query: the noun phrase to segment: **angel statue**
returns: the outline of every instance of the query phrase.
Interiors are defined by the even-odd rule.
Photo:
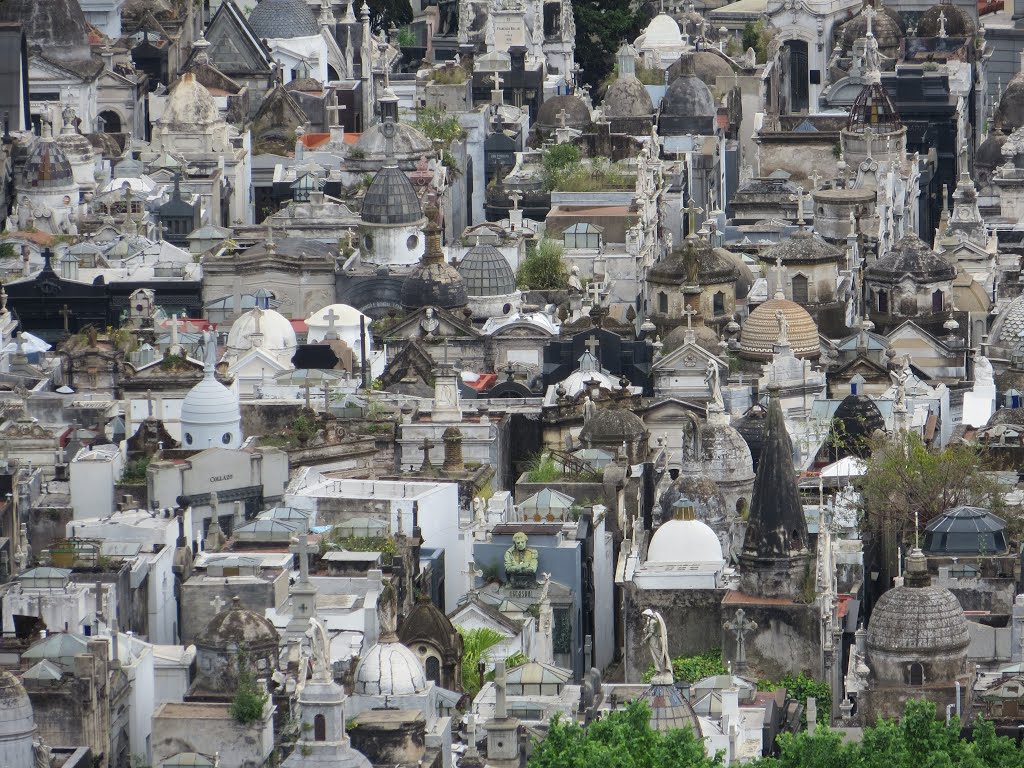
[[[651,680],[651,684],[662,684],[671,685],[674,681],[672,669],[672,661],[669,654],[667,642],[667,632],[664,620],[660,613],[651,609],[645,609],[642,614],[644,622],[644,631],[643,638],[652,657],[655,669],[655,673]]]
[[[333,676],[331,671],[330,642],[327,630],[323,620],[312,616],[309,620],[309,626],[305,634],[310,640],[314,679],[321,680],[332,680]]]

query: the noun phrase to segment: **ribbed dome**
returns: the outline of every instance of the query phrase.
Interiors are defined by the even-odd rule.
[[[253,611],[241,607],[237,598],[232,607],[222,611],[215,616],[197,639],[197,643],[218,650],[233,650],[243,646],[250,648],[269,645],[277,645],[279,638],[277,630],[267,618]]]
[[[409,178],[396,166],[390,165],[380,169],[367,189],[362,202],[361,220],[368,223],[390,225],[415,224],[421,221],[423,217],[422,206]]]
[[[851,107],[847,123],[847,130],[856,133],[863,133],[869,128],[876,136],[880,133],[893,133],[902,129],[902,122],[896,107],[884,86],[877,82],[869,82],[860,90]]]
[[[995,555],[1007,552],[1006,522],[985,508],[969,506],[960,506],[947,511],[927,524],[923,550],[929,554],[975,556],[980,554]]]
[[[90,140],[77,131],[73,125],[66,124],[60,134],[55,140],[70,162],[78,163],[91,162],[94,156],[93,148]]]
[[[33,751],[32,740],[36,729],[31,702],[22,684],[16,677],[6,670],[0,670],[0,764],[7,766],[33,766]]]
[[[418,641],[426,641],[436,644],[442,652],[446,651],[461,652],[462,643],[461,636],[447,617],[430,599],[425,590],[422,597],[417,601],[412,610],[403,620],[398,633],[400,641],[408,646]]]
[[[816,325],[807,311],[795,302],[782,298],[773,298],[760,305],[752,311],[742,326],[740,355],[747,359],[768,361],[774,355],[774,348],[779,336],[779,322],[776,316],[776,311],[782,311],[788,322],[788,337],[791,348],[797,357],[815,359],[820,356],[820,344]]]
[[[258,332],[263,337],[261,347],[269,352],[294,351],[297,344],[296,335],[291,323],[282,315],[273,309],[254,308],[240,316],[232,325],[228,335],[226,346],[229,350],[238,351],[250,350],[253,346],[252,336]]]
[[[866,268],[865,273],[868,278],[890,282],[896,282],[908,276],[918,282],[943,282],[953,280],[956,275],[956,267],[932,250],[915,234],[911,233],[900,239],[892,248],[887,256],[873,263]]]
[[[683,498],[694,505],[696,519],[704,522],[719,523],[726,519],[729,513],[726,507],[726,500],[717,483],[709,477],[693,474],[680,474],[662,494],[658,500],[662,520],[666,523],[674,519],[676,502]]]
[[[698,520],[673,520],[664,523],[656,530],[648,548],[647,563],[724,563],[721,544],[717,536],[709,526]]]
[[[691,729],[699,739],[702,734],[699,721],[691,705],[682,695],[681,691],[673,684],[652,684],[640,695],[639,699],[646,702],[651,711],[650,724],[651,728],[658,731],[664,732],[686,728]]]
[[[783,263],[818,263],[837,262],[845,257],[844,251],[835,246],[830,244],[818,235],[807,229],[799,229],[790,236],[764,251],[759,257],[763,263],[774,265],[779,257]]]
[[[186,131],[190,129],[206,127],[221,121],[219,110],[213,97],[207,89],[196,80],[193,73],[187,71],[172,89],[165,110],[157,122],[161,126],[177,131]]]
[[[51,138],[42,138],[36,142],[22,168],[18,185],[19,191],[59,189],[71,186],[75,184],[71,165],[60,146]]]
[[[872,32],[877,41],[880,52],[888,58],[895,58],[899,52],[901,42],[906,32],[905,27],[898,12],[887,6],[883,6],[880,12],[876,13],[872,21]],[[835,37],[842,45],[844,52],[848,53],[852,51],[856,41],[865,37],[867,29],[867,20],[862,9],[855,17],[836,28]]]
[[[311,8],[302,0],[261,0],[248,16],[248,22],[254,33],[261,39],[286,39],[319,35],[319,24]]]
[[[949,2],[942,2],[927,10],[919,19],[917,27],[917,37],[938,37],[940,32],[940,14],[945,16],[945,33],[947,37],[973,37],[976,32],[975,24],[969,12],[960,7]]]
[[[395,696],[421,693],[428,687],[422,665],[414,653],[400,642],[376,643],[359,662],[355,673],[354,688],[356,694],[382,696]]]
[[[607,89],[604,97],[603,106],[606,116],[627,118],[640,117],[650,117],[654,114],[655,110],[651,97],[645,86],[635,77],[620,77],[610,84]]]
[[[220,383],[213,376],[207,376],[188,392],[181,405],[181,420],[183,431],[190,425],[218,425],[241,421],[238,399],[229,388]]]
[[[502,296],[514,293],[516,289],[515,275],[506,258],[494,246],[478,243],[466,255],[457,268],[463,279],[466,295],[471,296]]]
[[[661,12],[653,18],[646,28],[639,42],[644,49],[659,47],[674,47],[682,45],[682,35],[679,25],[673,17],[665,13]]]
[[[586,103],[576,95],[561,95],[545,100],[537,113],[537,124],[549,128],[560,127],[562,123],[559,114],[564,110],[566,114],[566,126],[571,128],[580,129],[588,128],[592,123],[590,111]]]
[[[632,442],[642,437],[646,432],[646,428],[641,419],[630,410],[623,408],[605,408],[596,410],[594,414],[589,418],[580,431],[579,438],[582,443],[593,445],[611,445],[618,446],[624,442]]]

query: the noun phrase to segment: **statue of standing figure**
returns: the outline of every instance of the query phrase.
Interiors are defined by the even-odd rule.
[[[721,389],[719,369],[717,363],[713,360],[709,358],[705,372],[705,380],[710,392],[710,405],[724,410],[724,401]]]
[[[653,609],[645,609],[642,614],[644,625],[643,639],[647,645],[653,661],[655,673],[651,680],[651,684],[658,684],[671,685],[674,681],[671,658],[668,649],[666,625],[661,614]]]
[[[310,639],[314,678],[318,680],[332,680],[333,676],[331,671],[330,642],[326,627],[322,620],[316,617],[310,617],[310,625],[305,634]]]

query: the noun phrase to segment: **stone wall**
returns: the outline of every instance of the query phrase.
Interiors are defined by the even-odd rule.
[[[196,752],[209,755],[220,754],[220,768],[263,768],[273,749],[273,707],[267,706],[263,720],[251,725],[241,725],[230,715],[230,704],[186,702],[188,703],[162,703],[153,716],[152,751],[154,764],[158,765],[170,756],[183,752]]]
[[[223,602],[220,611],[230,607],[232,598],[238,596],[241,607],[263,615],[266,608],[279,608],[287,595],[288,577],[283,571],[274,581],[253,578],[247,579],[225,579],[228,583],[204,577],[194,577],[184,583],[181,594],[181,614],[182,618],[181,635],[182,643],[186,645],[194,642],[197,635],[204,631],[218,611],[211,602],[219,596]]]
[[[359,713],[357,723],[349,732],[353,747],[368,758],[375,765],[417,765],[425,752],[425,734],[426,724],[423,716],[419,711],[403,710],[372,710]]]
[[[743,608],[747,619],[756,622],[758,628],[745,637],[746,658],[751,675],[777,680],[787,673],[796,674],[802,672],[817,679],[822,677],[818,611],[816,606],[775,600],[760,600],[745,602],[738,593],[731,593],[722,604],[718,625],[734,619],[737,608]],[[723,657],[733,662],[736,658],[736,641],[733,633],[723,633]]]
[[[722,629],[719,610],[722,599],[726,591],[721,589],[663,590],[641,590],[628,583],[623,590],[623,610],[625,661],[625,681],[640,682],[642,674],[650,668],[652,662],[643,638],[642,612],[649,608],[660,612],[666,623],[670,654],[673,658],[700,654],[722,647]]]

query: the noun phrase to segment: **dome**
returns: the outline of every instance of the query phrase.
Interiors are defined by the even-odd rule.
[[[92,145],[88,138],[78,132],[73,124],[66,123],[60,134],[55,140],[62,150],[69,161],[79,163],[91,163],[95,154]]]
[[[37,141],[25,161],[18,184],[18,192],[28,192],[34,190],[58,190],[75,185],[71,165],[61,147],[52,139],[44,137]]]
[[[891,589],[879,598],[871,615],[867,631],[867,643],[870,657],[879,652],[886,654],[895,654],[914,659],[921,659],[953,653],[965,653],[970,640],[967,622],[962,608],[954,595],[945,588],[930,586],[909,586],[905,584]],[[913,585],[922,583],[912,580]]]
[[[931,7],[920,17],[917,27],[917,37],[938,37],[941,31],[940,14],[945,16],[944,26],[946,37],[973,37],[976,32],[975,24],[970,14],[962,8],[949,2],[943,2]]]
[[[399,628],[399,640],[408,647],[418,641],[431,642],[443,652],[450,651],[461,655],[462,645],[461,636],[447,617],[430,599],[425,589],[416,603]]]
[[[908,276],[916,282],[943,282],[953,280],[956,276],[956,267],[934,251],[916,235],[911,233],[900,239],[891,249],[887,256],[872,263],[865,269],[866,278],[891,282],[897,282]]]
[[[836,459],[846,455],[853,455],[863,458],[870,454],[870,442],[876,430],[885,430],[885,421],[875,402],[868,395],[850,393],[841,401],[833,416],[833,424],[839,423],[841,431],[837,436],[838,442],[833,447],[833,455]]]
[[[320,328],[327,329],[331,324],[327,316],[333,312],[335,327],[359,327],[360,318],[366,318],[367,326],[372,319],[355,308],[344,304],[331,304],[313,313],[305,321],[309,328]]]
[[[870,128],[875,135],[899,132],[903,126],[898,111],[884,86],[877,82],[868,82],[857,95],[851,107],[846,129],[851,132],[862,133]]]
[[[680,27],[674,18],[663,12],[654,17],[645,30],[642,36],[642,41],[638,41],[638,46],[647,49],[658,47],[681,47],[683,43]]]
[[[673,520],[675,513],[674,505],[683,497],[694,505],[696,519],[706,523],[718,524],[726,520],[728,513],[725,498],[717,483],[709,477],[692,474],[680,474],[661,495],[658,501],[661,512],[661,520],[666,523]]]
[[[213,97],[207,89],[196,80],[192,72],[186,72],[171,90],[164,112],[157,121],[159,125],[177,131],[182,131],[209,126],[221,122],[219,110]]]
[[[320,28],[315,15],[308,5],[302,0],[261,0],[248,16],[248,22],[256,36],[262,39],[286,39],[319,35]]]
[[[607,117],[632,118],[650,118],[656,112],[650,95],[646,88],[634,75],[633,77],[620,77],[610,84],[606,90],[602,105]]]
[[[355,673],[354,688],[356,694],[376,696],[388,696],[409,695],[421,693],[427,688],[427,683],[421,663],[414,653],[400,642],[376,643],[359,662]]]
[[[753,463],[749,447],[737,430],[726,422],[713,423],[709,421],[702,426],[700,431],[701,449],[704,465],[703,470],[713,479],[718,482],[750,481],[754,478]]]
[[[647,563],[708,563],[723,564],[724,560],[721,544],[717,536],[709,526],[698,520],[673,520],[663,523],[655,532],[648,547]]]
[[[633,412],[625,408],[603,408],[595,410],[594,414],[586,421],[579,434],[580,441],[586,445],[609,445],[620,446],[624,442],[632,443],[644,436],[647,430],[641,419]]]
[[[899,53],[901,42],[907,32],[898,12],[887,6],[883,6],[872,19],[872,33],[878,44],[879,51],[888,58],[895,58]],[[867,27],[867,19],[862,10],[850,20],[837,27],[835,31],[835,39],[839,41],[845,53],[852,52],[856,41],[866,37]]]
[[[684,65],[682,69],[683,73],[671,83],[663,98],[661,111],[663,115],[682,117],[713,117],[718,113],[715,101],[707,85],[695,73],[692,55],[684,55],[681,60],[690,60],[689,70]]]
[[[259,332],[263,337],[261,347],[272,352],[290,350],[294,351],[297,345],[296,334],[289,320],[275,310],[255,308],[240,316],[232,325],[227,338],[226,346],[232,350],[250,350],[253,346],[251,336]]]
[[[715,51],[705,49],[685,54],[683,55],[692,58],[692,71],[697,77],[711,88],[716,87],[718,77],[733,77],[734,69],[725,56]],[[683,63],[682,57],[667,69],[669,82],[674,80],[683,73],[684,66],[691,66]]]
[[[592,122],[589,106],[577,95],[561,95],[545,100],[538,111],[536,123],[540,126],[555,128],[562,125],[559,115],[563,109],[566,114],[565,123],[566,127],[582,130],[591,126]]]
[[[5,670],[0,670],[0,733],[0,764],[10,766],[30,766],[34,764],[32,740],[36,730],[31,702],[21,682],[12,674]]]
[[[516,291],[515,275],[507,259],[492,245],[477,243],[466,255],[457,268],[464,281],[465,291],[468,296],[502,296],[511,294]]]
[[[988,136],[975,153],[975,168],[979,176],[983,175],[987,178],[978,181],[987,181],[991,173],[995,168],[1003,165],[1002,148],[1009,136],[998,131],[991,131]],[[1024,78],[1022,78],[1020,93],[1021,106],[1024,107]],[[1024,124],[1024,109],[1017,123]]]
[[[279,635],[272,623],[265,617],[253,611],[241,607],[239,599],[235,597],[231,607],[216,614],[197,639],[197,644],[214,649],[232,652],[241,647],[252,649],[271,645],[276,648],[279,642]]]
[[[767,413],[764,407],[758,403],[753,406],[739,419],[732,425],[747,445],[750,452],[755,470],[763,446],[764,434]]]
[[[828,243],[819,235],[805,228],[800,228],[789,237],[772,246],[759,255],[759,259],[764,263],[774,265],[780,257],[783,263],[818,263],[837,262],[841,259],[845,259],[845,254],[841,249]]]
[[[692,328],[696,344],[703,349],[717,356],[721,351],[719,344],[719,337],[712,328],[708,327],[702,322],[697,322]],[[662,356],[667,355],[684,345],[688,328],[684,325],[680,325],[669,332],[663,340]]]
[[[788,339],[793,352],[797,357],[815,359],[820,356],[820,344],[816,325],[807,311],[798,304],[787,299],[777,297],[764,302],[752,311],[742,326],[740,352],[741,356],[748,359],[769,361],[772,357],[779,334],[779,323],[775,312],[782,311],[788,322]]]
[[[1024,294],[1013,299],[999,314],[993,324],[989,337],[990,343],[1012,350],[1024,337]]]
[[[40,46],[48,55],[58,49],[81,48],[88,50],[89,40],[89,26],[78,0],[6,0],[0,7],[0,22],[18,22],[24,29],[30,46]]]
[[[378,121],[364,131],[352,147],[361,156],[361,161],[374,162],[394,162],[396,158],[409,158],[418,159],[425,155],[433,155],[433,144],[415,127],[399,122],[394,123],[395,129],[392,153],[388,153],[386,148],[387,140],[382,129],[384,124]],[[357,159],[350,155],[351,160]]]
[[[707,241],[696,237],[690,237],[684,242],[683,246],[675,250],[648,271],[647,281],[652,283],[676,285],[689,284],[705,285],[737,281],[740,272],[730,260],[718,254]]]
[[[206,376],[188,392],[181,404],[181,420],[183,431],[187,425],[217,425],[240,420],[240,412],[237,398],[231,390],[219,382],[212,376]]]
[[[1005,554],[1007,550],[1006,529],[1006,522],[983,507],[959,506],[946,512],[930,521],[926,528],[924,543],[924,553],[955,556],[960,555],[969,556]]]
[[[365,193],[362,201],[361,220],[367,223],[386,225],[417,224],[423,220],[423,210],[418,197],[407,175],[394,164],[380,168]]]
[[[702,734],[699,721],[691,705],[674,684],[652,684],[640,695],[639,700],[646,702],[651,711],[650,724],[652,729],[663,732],[686,728],[690,729],[700,738]]]
[[[1003,92],[994,113],[994,119],[995,127],[1008,134],[1024,126],[1024,67],[1010,80]],[[1000,144],[1000,151],[994,158],[994,165],[1002,165],[1001,145],[1005,142],[1005,136]],[[999,135],[998,132],[992,132],[986,142]]]
[[[407,311],[429,306],[452,310],[464,307],[468,304],[462,275],[453,267],[442,260],[438,262],[422,263],[414,267],[403,282],[401,288],[401,304]]]

